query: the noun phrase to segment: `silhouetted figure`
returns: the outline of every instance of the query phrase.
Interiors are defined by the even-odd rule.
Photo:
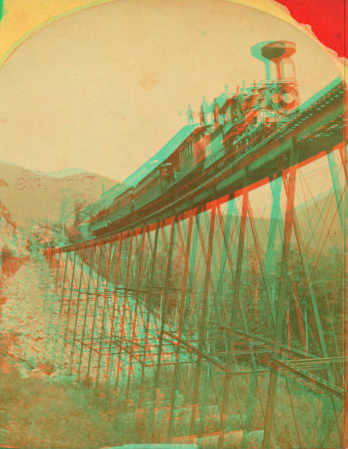
[[[225,90],[223,94],[223,97],[225,101],[230,97],[230,95],[228,89],[229,86],[226,84],[225,86]]]
[[[188,107],[187,114],[186,112],[188,119],[188,124],[191,125],[189,124],[194,124],[193,113],[192,108],[191,110],[191,106],[189,103]]]
[[[208,107],[208,103],[205,98],[205,96],[203,96],[203,101],[201,105],[201,124],[202,126],[206,126],[207,124],[207,117]]]
[[[214,121],[216,128],[219,124],[219,106],[216,98],[215,98],[212,106],[213,110],[213,115]]]
[[[246,87],[244,79],[242,82],[242,86],[240,90],[241,92],[245,94],[246,92],[247,94],[248,89]]]

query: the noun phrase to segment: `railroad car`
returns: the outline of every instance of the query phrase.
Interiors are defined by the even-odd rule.
[[[133,187],[131,187],[114,200],[112,207],[112,212],[110,218],[112,222],[120,218],[121,218],[125,215],[131,214],[134,210],[134,191]]]
[[[200,175],[203,169],[203,165],[206,155],[206,149],[210,141],[210,134],[206,131],[210,128],[206,126],[201,126],[193,131],[173,153],[165,163],[169,164],[173,168],[169,172],[168,180],[163,187],[167,190],[176,188],[178,183],[185,183],[188,177],[192,178]]]
[[[138,183],[134,189],[134,197],[135,209],[137,210],[141,209],[146,206],[150,203],[161,197],[165,190],[164,187],[161,165],[155,169]],[[122,215],[126,215],[125,211],[122,211]]]
[[[115,198],[112,204],[107,208],[99,212],[94,218],[91,222],[91,226],[90,228],[92,233],[98,229],[103,227],[107,228],[111,223],[125,216],[134,212],[134,201],[133,186],[125,191]]]

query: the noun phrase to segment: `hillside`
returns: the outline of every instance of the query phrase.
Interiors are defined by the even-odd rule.
[[[310,199],[295,207],[299,236],[302,240],[303,248],[308,248],[315,252],[323,246],[330,247],[338,247],[342,246],[343,240],[342,230],[335,195],[333,191],[327,191],[316,197]],[[269,233],[271,222],[270,218],[254,216],[253,219],[256,235],[261,251],[266,252],[269,237]],[[248,217],[245,233],[245,241],[248,247],[252,248],[255,244],[249,218]],[[237,236],[240,223],[240,215],[232,216],[232,228]],[[343,213],[343,192],[339,191],[337,194],[341,205],[340,206]],[[275,244],[280,246],[282,241],[280,238],[279,229],[277,229]],[[283,210],[281,225],[282,233],[284,228],[285,210]],[[292,244],[296,244],[296,236],[294,231],[292,231]]]
[[[60,171],[57,177],[54,172],[47,174],[29,170],[21,167],[0,161],[0,200],[15,222],[29,222],[33,220],[58,222],[67,219],[75,209],[76,203],[84,204],[96,201],[102,192],[103,186],[105,190],[116,184],[114,180],[96,174],[74,169],[72,175],[70,170],[66,170],[67,176],[64,176],[64,171]]]
[[[341,247],[343,243],[343,235],[337,203],[334,191],[331,189],[309,200],[296,208],[298,221],[301,227],[302,238],[305,244],[317,249],[324,245]],[[341,213],[343,213],[344,204],[343,201],[343,190],[337,191],[337,197],[340,205]]]

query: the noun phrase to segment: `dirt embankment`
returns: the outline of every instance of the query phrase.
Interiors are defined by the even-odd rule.
[[[44,272],[45,268],[41,266],[40,261],[29,256],[23,257],[16,257],[8,250],[4,250],[1,256],[0,287],[0,352],[2,356],[1,365],[2,370],[7,370],[16,365],[22,377],[26,377],[29,375],[46,376],[52,373],[53,369],[51,362],[52,344],[49,332],[49,323],[48,317],[44,315],[44,294],[42,286],[45,280]]]

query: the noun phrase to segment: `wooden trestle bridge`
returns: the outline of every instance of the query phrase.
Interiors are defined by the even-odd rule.
[[[62,375],[70,374],[89,381],[117,398],[119,406],[144,433],[143,442],[166,443],[194,443],[207,447],[239,447],[330,448],[348,446],[345,402],[347,398],[347,336],[346,235],[347,217],[345,208],[347,175],[343,84],[336,80],[302,106],[284,126],[253,147],[244,148],[237,160],[221,169],[196,190],[157,210],[101,237],[69,246],[46,249],[45,256],[49,275],[44,285],[54,344],[54,360]]]

